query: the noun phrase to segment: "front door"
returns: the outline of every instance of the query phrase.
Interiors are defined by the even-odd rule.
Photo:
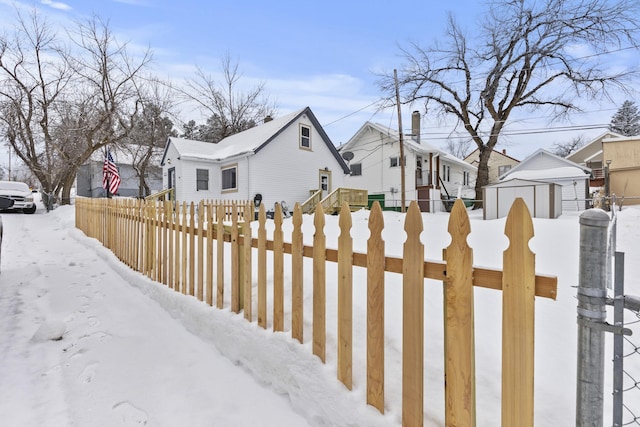
[[[175,199],[175,167],[173,167],[168,169],[168,183],[167,188],[169,189],[174,188],[174,195],[173,199]],[[171,198],[172,197],[168,198],[171,199]]]
[[[327,170],[320,170],[319,173],[319,187],[322,192],[322,198],[324,199],[331,191],[331,171]]]

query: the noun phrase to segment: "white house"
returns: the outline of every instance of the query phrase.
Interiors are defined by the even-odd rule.
[[[253,200],[258,194],[267,209],[273,208],[274,203],[284,201],[291,207],[297,202],[303,202],[308,199],[312,191],[320,189],[327,194],[334,189],[342,186],[345,174],[349,172],[348,167],[308,106],[307,107],[276,119],[267,118],[263,124],[226,138],[218,143],[211,143],[170,137],[167,141],[161,163],[163,170],[163,189],[174,188],[176,201],[197,202],[201,200]]]
[[[585,200],[589,197],[589,180],[592,170],[540,148],[500,177],[500,181],[515,179],[549,182],[561,185],[562,189],[562,212],[583,210],[587,208],[589,203]]]
[[[462,197],[475,198],[474,188],[477,174],[477,168],[425,142],[420,140],[420,115],[415,111],[412,116],[412,135],[403,135],[403,148],[405,161],[405,199],[407,204],[411,201],[417,200],[423,212],[437,212],[444,209],[441,199],[451,197]],[[351,173],[345,181],[347,187],[366,189],[370,196],[375,195],[384,196],[385,207],[399,208],[401,204],[401,172],[399,135],[397,131],[377,123],[367,122],[339,149],[343,157],[348,160]]]

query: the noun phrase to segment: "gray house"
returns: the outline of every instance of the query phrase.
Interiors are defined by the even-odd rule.
[[[141,197],[160,191],[162,187],[162,169],[159,165],[162,154],[162,148],[155,148],[145,174],[145,180],[149,187],[149,194],[140,194],[140,178],[133,165],[135,159],[139,159],[146,147],[140,147],[131,145],[125,149],[112,149],[111,154],[118,168],[121,182],[116,196],[129,197]],[[92,155],[91,159],[80,167],[77,174],[77,195],[84,197],[106,197],[108,192],[102,187],[104,156],[104,151],[100,150]]]

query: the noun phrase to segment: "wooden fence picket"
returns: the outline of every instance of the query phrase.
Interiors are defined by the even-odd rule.
[[[171,289],[175,289],[175,279],[174,275],[173,270],[175,266],[173,261],[175,258],[176,230],[176,217],[175,211],[173,207],[173,203],[169,200],[167,202],[169,212],[168,216],[169,220],[169,247],[167,259],[165,262],[167,263],[167,286]],[[176,209],[178,206],[176,204]]]
[[[448,224],[448,231],[451,236],[451,242],[446,251],[446,274],[444,292],[445,394],[445,426],[475,426],[475,381],[474,318],[472,270],[473,258],[472,250],[467,243],[467,238],[471,231],[469,219],[463,200],[457,199],[452,209]]]
[[[283,248],[284,246],[282,226],[283,222],[283,213],[281,205],[279,203],[275,205],[274,215],[273,254],[273,331],[284,331],[284,263]]]
[[[188,263],[188,211],[186,202],[183,202],[182,207],[181,235],[181,252],[182,256],[181,269],[181,292],[186,295],[188,291],[187,271]]]
[[[412,201],[406,214],[404,229],[407,236],[403,248],[403,309],[402,390],[402,420],[403,426],[423,426],[423,413],[424,343],[424,246],[420,240],[420,235],[423,230],[422,218],[417,203]]]
[[[266,213],[264,204],[261,204],[259,209],[258,228],[258,297],[258,325],[266,330],[267,324],[267,314],[266,299],[267,293],[266,286],[266,241]]]
[[[509,245],[503,255],[503,278],[502,295],[503,299],[502,340],[502,426],[518,425],[524,427],[533,427],[534,413],[533,407],[534,397],[534,338],[535,256],[527,245],[534,234],[531,217],[524,200],[519,197],[513,204],[508,214],[505,226],[505,234],[509,240]]]
[[[326,357],[326,252],[326,239],[324,232],[325,219],[322,205],[318,203],[315,210],[314,219],[315,230],[313,238],[313,324],[312,328],[313,332],[312,341],[313,354],[319,357],[324,364]]]
[[[338,345],[337,351],[338,355],[337,364],[338,378],[350,391],[352,388],[352,372],[353,300],[353,240],[350,233],[352,225],[352,216],[347,202],[344,202],[339,216],[339,223],[340,233],[338,241]]]
[[[206,290],[206,302],[209,306],[213,306],[213,287],[214,257],[214,206],[212,203],[207,203],[206,207],[207,215],[207,252],[206,261],[207,267]]]
[[[238,225],[237,214],[238,210],[235,201],[231,207],[232,212],[231,221],[231,230],[230,234],[231,240],[231,310],[235,313],[239,313],[240,307],[240,292],[239,285],[240,281],[239,272],[239,258]]]
[[[370,231],[370,236],[367,242],[367,366],[367,403],[377,408],[380,412],[384,414],[384,302],[385,298],[384,281],[384,274],[385,244],[382,238],[382,231],[384,227],[382,211],[379,202],[375,201],[369,214],[368,227]]]
[[[204,301],[204,252],[205,254],[204,245],[204,222],[205,214],[204,201],[201,200],[198,204],[197,211],[197,262],[196,294],[199,301]]]
[[[217,245],[216,249],[217,261],[216,273],[217,271],[216,280],[217,291],[216,294],[216,308],[223,309],[224,293],[224,226],[223,222],[224,214],[224,207],[218,204],[216,211],[216,216],[217,220],[216,227],[216,233]]]
[[[303,237],[301,229],[302,225],[302,210],[299,203],[295,203],[292,220],[293,228],[292,235],[291,250],[292,304],[292,338],[297,340],[302,344],[304,339],[303,326],[304,326],[303,319],[304,318],[303,311]]]
[[[195,268],[196,256],[195,245],[196,241],[195,226],[195,207],[194,202],[190,202],[189,219],[189,228],[188,232],[189,238],[189,254],[188,258],[189,262],[188,275],[188,293],[191,297],[195,295]]]
[[[241,267],[243,274],[242,292],[244,293],[243,304],[244,315],[245,319],[251,322],[252,320],[252,238],[251,223],[253,219],[252,215],[245,215],[243,227],[243,247],[242,249],[244,253],[243,264]],[[246,206],[244,210],[245,213],[250,213],[254,212],[253,205],[250,201]]]

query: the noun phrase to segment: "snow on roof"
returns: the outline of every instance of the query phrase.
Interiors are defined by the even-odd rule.
[[[483,186],[486,188],[502,188],[519,187],[541,185],[550,185],[548,184],[560,185],[547,180],[528,180],[517,178],[512,178],[496,183]]]
[[[590,176],[582,169],[570,166],[565,167],[561,167],[538,170],[523,170],[515,171],[507,176],[511,179],[516,178],[526,180],[540,180],[559,179],[582,178],[587,178]]]
[[[211,160],[217,161],[227,159],[232,157],[256,152],[259,148],[305,110],[305,108],[267,122],[244,131],[230,136],[217,143],[204,142],[179,138],[169,138],[182,158],[193,158]]]

